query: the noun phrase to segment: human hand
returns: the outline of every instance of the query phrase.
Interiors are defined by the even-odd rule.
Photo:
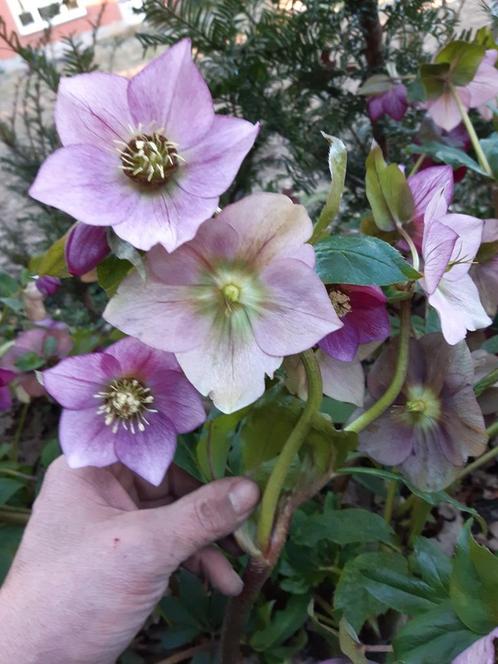
[[[193,571],[203,573],[213,585],[226,594],[239,594],[243,583],[221,552],[210,545],[238,528],[256,505],[260,494],[255,484],[243,478],[228,478],[197,488],[195,480],[173,466],[161,486],[153,487],[118,464],[105,468],[70,469],[62,456],[49,467],[19,550],[7,578],[0,591],[0,664],[111,664],[133,638],[165,591],[171,574],[184,562]]]

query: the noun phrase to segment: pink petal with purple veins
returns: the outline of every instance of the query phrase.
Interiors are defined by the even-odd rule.
[[[316,274],[306,265],[300,261],[286,258],[273,261],[260,275],[266,294],[261,313],[251,319],[256,340],[261,349],[266,353],[277,356],[294,354],[308,349],[329,333],[340,328],[342,324],[331,303],[324,286]]]
[[[355,358],[360,342],[359,337],[359,333],[353,321],[350,316],[346,316],[342,321],[343,327],[320,340],[319,345],[324,352],[335,359],[345,362],[350,362]]]
[[[91,271],[109,254],[110,250],[107,240],[107,231],[105,227],[93,226],[77,222],[70,231],[65,246],[65,260],[69,273],[75,276],[81,276]]]
[[[130,80],[128,90],[129,107],[136,124],[140,123],[155,130],[163,127],[166,138],[178,144],[180,153],[198,142],[209,131],[214,119],[214,112],[212,98],[206,83],[192,59],[191,50],[191,43],[189,39],[183,39],[168,49],[160,56],[151,61],[145,68]]]
[[[62,144],[66,146],[85,143],[105,149],[118,149],[117,140],[122,140],[126,143],[130,134],[130,126],[134,123],[128,107],[127,94],[128,80],[124,77],[102,72],[92,72],[61,79],[58,90],[55,112],[56,126]]]
[[[131,375],[139,379],[147,380],[157,372],[161,373],[164,371],[181,371],[174,354],[158,351],[151,347],[144,344],[137,339],[130,337],[126,337],[106,348],[105,353],[115,358],[119,364],[123,375]]]
[[[414,433],[411,427],[407,426],[402,422],[396,420],[396,406],[392,406],[388,411],[381,416],[365,429],[360,435],[360,439],[359,450],[367,454],[380,463],[391,466],[403,463],[409,456],[412,452],[414,444]]]
[[[114,439],[114,445],[115,453],[119,461],[143,478],[155,486],[159,485],[163,479],[173,459],[176,447],[176,431],[171,421],[161,413],[146,416],[150,423],[143,432],[137,430],[134,434],[120,427],[116,434],[110,434]]]
[[[317,353],[317,359],[321,370],[324,394],[338,401],[349,403],[362,407],[364,402],[365,388],[365,378],[363,368],[361,362],[357,360],[350,362],[343,362],[335,359],[319,350]]]
[[[423,240],[422,249],[424,261],[424,279],[421,283],[425,291],[430,295],[435,291],[441,279],[445,273],[455,247],[458,237],[457,233],[450,228],[436,221],[432,221],[431,223],[426,225]]]
[[[121,170],[119,156],[90,145],[71,145],[57,150],[43,163],[29,192],[31,196],[42,203],[56,207],[90,225],[103,226],[118,224],[132,215],[142,194],[131,182]]]
[[[177,371],[168,370],[164,371],[158,367],[157,372],[147,380],[147,384],[154,396],[154,402],[153,407],[166,414],[171,421],[177,433],[184,433],[194,430],[204,422],[206,417],[201,397],[195,388],[190,384],[181,371],[179,366]]]
[[[442,490],[450,484],[455,478],[458,468],[450,464],[443,451],[443,439],[447,435],[436,425],[434,429],[423,430],[419,428],[413,431],[413,445],[411,453],[401,464],[400,469],[416,487],[425,491],[433,492]],[[448,440],[447,445],[451,444]]]
[[[482,243],[488,243],[498,241],[498,219],[485,219],[484,222],[482,238]]]
[[[76,409],[83,409],[95,406],[95,411],[98,403],[94,395],[103,390],[121,370],[119,362],[113,357],[105,353],[95,353],[93,354],[70,357],[58,363],[55,367],[43,371],[43,385],[49,394],[65,408]]]
[[[115,436],[112,432],[111,427],[105,425],[104,418],[96,413],[97,406],[81,410],[73,410],[63,409],[59,424],[59,440],[68,464],[72,468],[88,466],[104,467],[118,461],[114,448]]]
[[[200,141],[181,153],[187,163],[175,175],[175,179],[179,187],[190,194],[203,198],[217,196],[226,191],[233,181],[243,160],[253,145],[259,131],[259,124],[254,125],[244,120],[233,117],[217,115],[214,120],[208,132]]]
[[[439,222],[457,233],[458,237],[453,250],[450,261],[455,263],[444,278],[450,281],[458,281],[460,278],[468,273],[481,244],[483,227],[483,221],[474,217],[468,215],[458,214],[448,214],[440,218]]]
[[[451,166],[445,165],[426,168],[409,177],[407,181],[413,197],[415,209],[414,215],[414,219],[423,219],[423,216],[430,202],[437,192],[442,190],[447,206],[451,203],[453,197],[454,185],[453,170]]]

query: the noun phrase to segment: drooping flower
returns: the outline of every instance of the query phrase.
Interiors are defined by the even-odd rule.
[[[110,250],[107,240],[107,229],[104,227],[92,226],[78,222],[73,226],[68,235],[65,246],[65,260],[69,273],[74,276],[83,276],[92,270],[109,254]]]
[[[482,238],[482,244],[476,259],[475,263],[472,267],[470,273],[477,287],[482,305],[489,316],[494,317],[498,310],[498,219],[485,219],[484,224]]]
[[[419,282],[428,296],[428,301],[438,312],[444,337],[449,344],[455,344],[464,339],[468,330],[474,330],[487,327],[491,322],[480,301],[478,290],[469,273],[470,269],[481,243],[483,224],[482,220],[467,215],[447,213],[447,205],[444,190],[435,194],[425,210],[422,249],[424,264],[424,278]]]
[[[225,208],[217,218],[202,225],[195,239],[169,255],[160,247],[154,248],[147,257],[148,282],[135,273],[126,277],[104,312],[104,318],[114,326],[156,348],[173,352],[188,378],[202,394],[210,396],[222,412],[232,412],[256,400],[264,391],[265,374],[272,375],[282,362],[284,356],[298,353],[311,347],[327,334],[342,326],[334,310],[323,285],[314,271],[314,250],[307,242],[312,232],[312,224],[304,208],[280,194],[261,193],[249,196]]]
[[[480,64],[472,81],[464,86],[456,86],[456,92],[466,110],[481,107],[497,97],[498,91],[498,71],[495,66],[498,55],[498,50],[487,50]],[[437,125],[449,132],[456,127],[462,120],[457,104],[449,86],[439,97],[426,101],[427,112]]]
[[[94,466],[103,467],[119,461],[151,483],[157,485],[161,482],[174,456],[177,434],[192,431],[204,422],[205,416],[201,397],[186,379],[173,355],[153,349],[133,338],[126,338],[112,345],[103,352],[67,358],[54,367],[43,372],[43,383],[47,391],[63,408],[59,428],[60,443],[70,467]]]
[[[16,374],[13,384],[20,399],[27,400],[31,397],[38,397],[44,395],[45,391],[36,378],[34,370],[53,364],[68,355],[72,349],[73,343],[67,326],[61,322],[46,319],[37,323],[35,328],[20,333],[6,352],[0,359],[0,367]]]
[[[45,275],[37,278],[35,282],[37,288],[43,296],[50,296],[55,294],[61,285],[61,281],[59,278],[47,275]]]
[[[199,71],[192,61],[190,40],[184,38],[129,80],[117,75],[95,72],[62,79],[59,87],[56,110],[56,125],[63,147],[50,156],[41,167],[30,193],[35,199],[58,208],[87,224],[98,226],[112,226],[117,235],[139,249],[147,250],[159,242],[169,251],[194,237],[199,225],[216,211],[220,196],[231,184],[245,156],[252,146],[258,132],[258,126],[230,116],[215,115],[211,95]]]
[[[407,91],[405,85],[401,84],[396,84],[386,91],[375,95],[369,98],[367,103],[369,116],[374,123],[383,115],[387,115],[396,121],[400,121],[404,116],[408,108]]]
[[[10,409],[12,403],[12,399],[10,390],[9,385],[13,380],[17,376],[15,372],[0,368],[0,411],[4,411]]]
[[[494,664],[497,660],[498,651],[495,646],[495,642],[498,638],[498,626],[488,634],[476,641],[465,650],[452,660],[452,664]]]
[[[329,296],[336,312],[343,323],[343,328],[333,332],[320,341],[320,348],[331,357],[344,362],[350,362],[355,358],[359,345],[373,341],[384,340],[389,336],[390,330],[389,319],[386,306],[387,299],[379,287],[373,286],[338,285],[332,287]]]
[[[408,375],[400,394],[392,406],[360,434],[360,449],[379,463],[398,467],[414,485],[423,490],[438,491],[450,484],[459,469],[464,466],[469,456],[479,456],[486,448],[487,437],[483,417],[473,391],[474,374],[472,358],[464,341],[450,347],[441,335],[436,333],[411,342]],[[392,379],[397,358],[397,342],[393,342],[385,349],[372,368],[368,377],[368,390],[374,401],[384,394]]]

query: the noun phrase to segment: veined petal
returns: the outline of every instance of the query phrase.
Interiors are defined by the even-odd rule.
[[[457,281],[449,281],[446,276],[441,280],[437,289],[429,297],[429,302],[437,311],[439,315],[443,334],[447,342],[452,345],[464,339],[468,330],[473,331],[490,326],[491,322],[480,302],[477,288],[469,275],[466,274]]]
[[[401,421],[398,417],[397,406],[393,406],[366,428],[360,435],[359,450],[365,453],[378,462],[389,466],[401,464],[412,453],[414,442],[414,430]]]
[[[413,197],[415,209],[414,216],[415,219],[422,218],[430,202],[437,193],[441,191],[446,202],[446,207],[450,204],[453,197],[454,185],[453,170],[451,166],[446,165],[425,168],[414,175],[408,177],[407,181]]]
[[[486,53],[478,68],[476,73],[473,79],[465,88],[470,97],[470,107],[473,108],[480,106],[491,100],[495,99],[498,95],[498,71],[495,66],[498,53],[495,49],[489,49]]]
[[[457,233],[458,237],[450,260],[454,264],[448,272],[445,278],[451,281],[457,281],[470,270],[473,261],[481,244],[483,228],[483,221],[472,216],[460,214],[446,214],[438,221]]]
[[[439,491],[447,487],[455,478],[458,468],[449,462],[442,449],[445,444],[449,445],[450,441],[442,442],[446,435],[439,425],[425,430],[420,428],[413,429],[413,437],[414,441],[411,453],[400,466],[401,470],[415,486],[422,490],[432,492]]]
[[[136,207],[140,194],[120,169],[119,157],[91,145],[72,145],[57,150],[43,163],[29,192],[32,197],[43,203],[57,208],[90,225],[105,226],[117,224],[132,215]]]
[[[86,143],[106,149],[118,149],[117,140],[127,142],[133,122],[128,106],[127,95],[128,80],[121,76],[100,72],[92,72],[61,79],[58,90],[55,112],[56,126],[62,144],[66,146]]]
[[[266,295],[261,307],[251,319],[255,337],[260,348],[266,353],[277,356],[294,354],[308,349],[329,333],[339,329],[342,325],[330,301],[325,288],[319,278],[307,265],[295,259],[284,258],[273,261],[261,274],[261,280],[266,290]]]
[[[424,260],[424,279],[420,281],[422,286],[429,295],[434,292],[446,271],[455,247],[458,237],[457,232],[433,219],[425,228],[423,238],[422,249]]]
[[[427,111],[429,115],[438,126],[447,131],[454,129],[461,121],[461,117],[456,103],[450,92],[445,92],[439,98],[427,101]],[[458,88],[461,100],[464,105],[469,108],[470,95],[466,93],[465,88]]]
[[[343,327],[329,334],[319,341],[319,347],[329,356],[343,362],[351,362],[355,357],[360,343],[358,330],[351,320],[346,317],[343,321]]]
[[[105,353],[115,358],[119,364],[124,375],[131,375],[142,380],[146,381],[157,372],[161,373],[165,371],[181,371],[175,357],[172,353],[157,350],[147,345],[132,337],[128,337],[118,341],[105,349]]]
[[[178,370],[163,370],[158,367],[154,375],[146,381],[154,397],[154,407],[167,416],[171,421],[177,433],[184,433],[194,430],[205,421],[206,417],[201,396],[185,377],[178,365]]]
[[[208,131],[214,120],[213,102],[208,88],[200,72],[192,60],[190,39],[182,39],[148,64],[145,68],[130,80],[128,88],[128,100],[130,109],[136,124],[141,123],[154,129],[163,128],[168,139],[179,145],[182,150],[189,148],[201,139]]]
[[[97,405],[92,408],[87,408],[83,410],[75,410],[63,409],[59,424],[59,435],[60,443],[68,464],[72,468],[77,468],[87,466],[103,467],[115,463],[118,459],[114,450],[114,435],[110,427],[105,425],[104,418],[96,413]]]
[[[228,189],[235,177],[243,160],[253,145],[259,130],[259,124],[253,125],[247,121],[233,117],[217,115],[206,135],[197,143],[188,149],[181,151],[186,163],[175,179],[180,187],[192,195],[204,198],[218,196]]]
[[[354,404],[360,407],[364,405],[365,387],[365,378],[362,364],[358,359],[351,362],[344,362],[333,358],[319,350],[317,353],[317,359],[321,370],[324,394],[338,401]]]

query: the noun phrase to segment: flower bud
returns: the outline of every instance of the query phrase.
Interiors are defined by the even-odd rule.
[[[81,276],[92,270],[108,255],[110,250],[107,242],[106,227],[92,226],[79,222],[70,230],[65,247],[65,258],[68,270],[73,276]]]
[[[61,280],[56,277],[45,275],[37,278],[35,282],[36,287],[41,294],[45,296],[50,296],[55,294],[59,288],[61,284]]]

